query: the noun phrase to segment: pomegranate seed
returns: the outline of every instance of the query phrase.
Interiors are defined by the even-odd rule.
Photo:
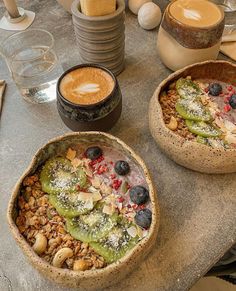
[[[116,178],[116,175],[115,174],[111,174],[110,177],[112,180]]]
[[[224,110],[225,112],[229,112],[231,110],[231,106],[228,104],[224,106]]]
[[[227,89],[228,91],[232,91],[233,89],[232,85],[228,86]]]
[[[224,98],[224,103],[228,103],[230,99],[231,98],[227,96],[227,97]]]
[[[97,168],[97,173],[100,175],[104,173],[105,172],[107,172],[108,168],[104,165],[99,165],[98,170]]]
[[[131,207],[135,210],[138,209],[139,206],[136,204],[135,204]]]
[[[209,88],[208,87],[203,90],[207,93],[209,92]]]
[[[124,198],[123,197],[119,197],[118,200],[119,204],[120,203],[124,202]]]

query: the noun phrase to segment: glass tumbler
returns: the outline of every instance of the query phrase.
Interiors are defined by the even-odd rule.
[[[23,32],[16,33],[4,40],[0,47],[0,51],[5,58],[9,69],[16,84],[21,94],[25,100],[34,103],[43,103],[52,101],[56,99],[56,86],[57,80],[62,73],[62,69],[58,61],[58,59],[53,49],[54,43],[54,39],[50,32],[40,29],[31,29]]]

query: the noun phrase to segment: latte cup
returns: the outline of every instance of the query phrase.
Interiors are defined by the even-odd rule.
[[[59,79],[57,85],[57,107],[59,115],[67,127],[74,131],[107,131],[113,127],[120,117],[122,109],[122,94],[117,79],[111,71],[101,65],[93,64],[82,64],[71,68],[63,73]]]
[[[159,55],[163,63],[170,69],[174,71],[178,70],[188,65],[204,61],[217,59],[219,53],[224,26],[225,21],[224,12],[220,7],[207,0],[173,0],[167,7],[164,13],[163,19],[159,29],[157,41],[157,47]]]

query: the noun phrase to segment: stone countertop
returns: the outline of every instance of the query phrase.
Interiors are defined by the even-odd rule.
[[[135,17],[128,12],[126,22],[126,69],[118,78],[122,90],[124,103],[122,116],[117,124],[110,132],[122,139],[144,158],[152,174],[157,187],[161,213],[160,229],[156,247],[147,259],[125,280],[107,290],[112,291],[121,290],[152,291],[156,290],[181,291],[188,290],[225,252],[236,240],[235,216],[236,210],[236,174],[220,175],[206,175],[191,171],[177,165],[162,154],[149,133],[148,124],[148,106],[150,98],[158,85],[170,72],[163,65],[159,59],[156,50],[156,37],[157,31],[147,32],[140,28]],[[0,59],[0,79],[5,79],[8,85],[6,92],[0,128],[0,191],[1,195],[0,214],[1,225],[0,230],[0,290],[27,291],[52,291],[70,290],[61,287],[44,279],[36,270],[31,267],[12,237],[9,231],[6,219],[6,210],[12,188],[27,166],[36,150],[51,138],[69,131],[64,125],[58,115],[55,103],[44,105],[34,105],[26,103],[20,96],[11,78],[3,59]],[[71,18],[55,1],[51,0],[18,1],[22,6],[36,12],[36,19],[32,27],[44,28],[52,32],[56,40],[55,49],[64,68],[80,63],[78,51],[76,47]],[[10,32],[0,31],[0,43]],[[0,17],[4,11],[2,2],[0,2]],[[160,0],[163,9],[166,3]]]

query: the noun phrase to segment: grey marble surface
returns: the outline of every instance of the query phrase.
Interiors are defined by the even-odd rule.
[[[110,132],[122,139],[136,150],[145,160],[153,176],[157,188],[161,211],[161,225],[155,249],[145,261],[125,280],[107,290],[112,291],[121,290],[152,291],[156,290],[181,291],[188,290],[224,253],[236,240],[235,214],[236,210],[236,174],[224,175],[206,175],[194,172],[177,165],[162,154],[149,133],[148,124],[148,107],[149,101],[156,87],[170,73],[163,65],[159,59],[156,50],[156,37],[157,31],[148,32],[141,29],[133,15],[127,12],[126,27],[126,70],[118,77],[123,95],[124,103],[122,117]],[[0,58],[0,78],[7,81],[7,88],[0,126],[0,193],[1,197],[0,210],[0,290],[27,291],[68,290],[46,280],[34,269],[30,265],[17,246],[10,234],[6,219],[6,210],[12,188],[28,164],[36,150],[51,138],[69,131],[64,125],[59,117],[54,103],[46,105],[35,105],[29,104],[22,100],[9,74],[4,61]],[[33,26],[49,30],[54,35],[56,42],[55,49],[64,68],[80,63],[79,56],[74,37],[71,18],[54,0],[41,0],[19,1],[21,5],[36,12],[36,19]],[[11,33],[0,30],[0,42]],[[4,11],[2,2],[0,0],[0,17]],[[160,1],[163,7],[166,1]]]

